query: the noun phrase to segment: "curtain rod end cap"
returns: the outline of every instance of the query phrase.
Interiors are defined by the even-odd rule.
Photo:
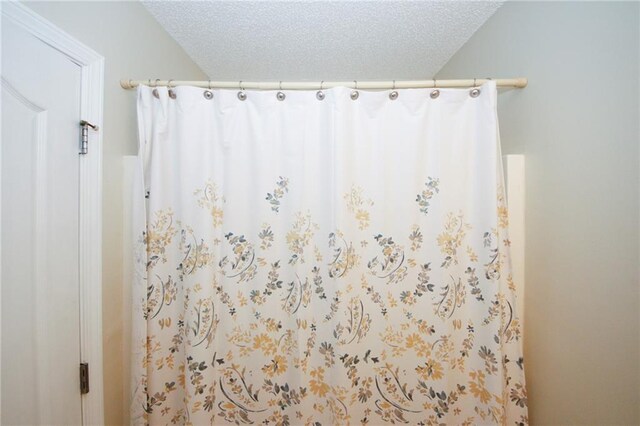
[[[131,79],[121,79],[120,82],[121,87],[124,89],[133,89],[137,87],[137,84],[133,84]]]
[[[524,77],[517,79],[516,87],[521,88],[525,88],[528,84],[528,79]]]

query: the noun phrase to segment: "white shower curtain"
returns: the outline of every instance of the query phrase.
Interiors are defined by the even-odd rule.
[[[520,329],[510,268],[507,211],[503,186],[494,83],[488,82],[474,98],[467,89],[440,89],[438,97],[423,89],[399,90],[395,100],[386,92],[360,92],[354,101],[351,88],[326,89],[321,101],[314,91],[285,91],[286,99],[279,100],[273,91],[247,91],[243,102],[236,91],[218,90],[178,87],[173,100],[166,88],[138,88],[138,108],[140,147],[136,224],[137,272],[134,284],[132,418],[134,424],[378,425],[383,424],[524,424],[528,423]]]

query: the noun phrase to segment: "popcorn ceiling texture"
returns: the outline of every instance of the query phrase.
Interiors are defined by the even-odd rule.
[[[397,2],[383,1],[292,2],[226,1],[195,2],[187,1],[142,1],[146,8],[204,71],[213,80],[274,81],[281,80],[375,80],[428,79],[435,75],[453,55],[504,2],[428,1]],[[137,78],[182,78],[178,76],[131,76]]]

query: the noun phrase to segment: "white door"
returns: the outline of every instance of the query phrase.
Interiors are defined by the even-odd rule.
[[[1,421],[2,425],[83,424],[79,381],[80,347],[79,232],[79,139],[81,67],[66,56],[3,16],[1,47],[2,56],[1,213],[1,302]]]

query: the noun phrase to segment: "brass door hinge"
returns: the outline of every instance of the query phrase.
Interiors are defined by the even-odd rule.
[[[81,394],[87,394],[89,391],[89,364],[87,363],[81,363],[80,366],[80,388]]]

